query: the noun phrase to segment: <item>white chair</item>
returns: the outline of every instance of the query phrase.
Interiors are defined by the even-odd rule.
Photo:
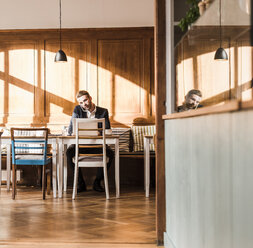
[[[105,131],[105,119],[91,119],[82,118],[78,119],[75,119],[74,123],[75,127],[76,145],[74,163],[75,163],[74,180],[72,199],[75,199],[77,191],[78,167],[103,167],[104,175],[104,180],[106,196],[106,199],[109,199],[109,189],[108,185],[107,166],[106,148]],[[90,145],[96,145],[96,147],[102,147],[102,154],[79,154],[79,148],[94,147]],[[87,144],[84,140],[88,138],[93,138],[94,142]]]

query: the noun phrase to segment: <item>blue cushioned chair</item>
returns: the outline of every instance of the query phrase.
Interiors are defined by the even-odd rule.
[[[45,199],[45,182],[46,166],[51,164],[51,159],[47,155],[47,151],[48,129],[46,128],[11,128],[12,157],[12,170],[13,174],[12,183],[12,198],[15,199],[16,191],[16,169],[17,165],[37,165],[42,166],[42,183],[43,199]]]

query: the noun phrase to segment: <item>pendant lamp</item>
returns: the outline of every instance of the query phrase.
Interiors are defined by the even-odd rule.
[[[59,29],[60,37],[59,35],[60,41],[60,51],[59,49],[55,56],[55,62],[67,62],[67,58],[65,53],[62,49],[61,38],[61,0],[59,0],[60,18],[59,16],[60,24],[60,31]]]
[[[224,48],[222,48],[222,35],[221,20],[221,0],[219,0],[219,25],[220,41],[220,46],[217,50],[214,57],[215,60],[220,60],[225,61],[223,60],[228,60],[228,56]]]

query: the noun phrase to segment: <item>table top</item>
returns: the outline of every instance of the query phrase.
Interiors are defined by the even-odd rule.
[[[60,134],[49,134],[47,139],[54,138],[71,139],[75,138],[75,136],[67,136]],[[83,136],[80,138],[89,139],[100,139],[103,137],[101,136]],[[16,138],[29,138],[27,137],[32,138],[42,138],[39,136],[19,136]],[[119,138],[119,135],[105,135],[105,138]],[[1,133],[0,135],[3,140],[4,139],[9,139],[12,137],[10,136],[1,136],[3,134]]]
[[[101,140],[102,136],[92,136],[84,135],[86,136],[81,136],[80,139],[82,138],[87,139],[96,139],[100,138]],[[70,139],[76,138],[76,136],[74,135],[70,136],[60,135],[55,135],[59,138]],[[105,138],[119,138],[119,135],[105,135]],[[50,134],[49,138],[51,136]]]

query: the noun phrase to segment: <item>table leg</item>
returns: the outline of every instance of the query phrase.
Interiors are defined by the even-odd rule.
[[[53,142],[52,145],[53,150],[52,157],[52,170],[53,186],[53,197],[56,198],[57,196],[57,183],[56,179],[57,175],[56,166],[57,168],[57,147],[56,142]]]
[[[67,157],[66,155],[67,145],[64,145],[63,148],[63,156],[64,160],[63,158],[64,166],[64,192],[68,191],[67,190]]]
[[[58,197],[61,198],[62,198],[63,181],[63,176],[62,178],[63,172],[63,168],[62,170],[63,164],[63,145],[62,141],[60,142],[59,143],[59,151],[58,155],[59,157],[58,166],[59,164],[58,169]]]
[[[11,149],[11,145],[8,145],[7,143],[7,164],[6,162],[7,166],[6,164],[7,168],[6,167],[7,171],[7,191],[10,191],[10,185],[11,169],[11,165],[10,161],[11,153],[10,155]]]
[[[119,160],[119,140],[117,139],[115,143],[115,178],[116,194],[116,198],[119,198],[120,196],[120,177]]]
[[[150,179],[150,141],[149,139],[144,137],[144,177],[145,193],[146,197],[149,197]]]

